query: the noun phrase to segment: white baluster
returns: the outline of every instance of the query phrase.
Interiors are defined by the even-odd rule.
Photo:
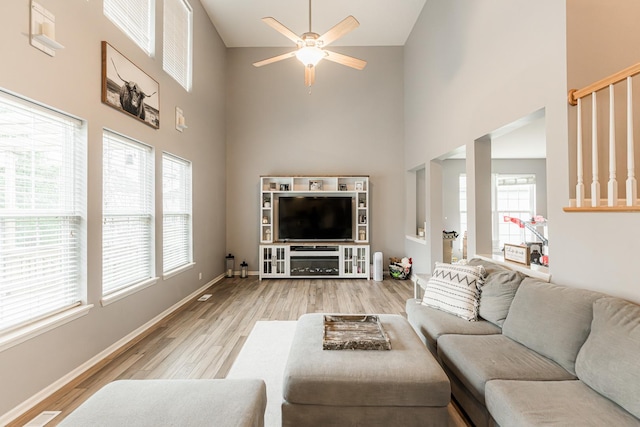
[[[592,173],[591,196],[591,206],[595,207],[599,206],[600,198],[600,186],[598,174],[599,173],[598,162],[597,129],[598,131],[597,120],[597,99],[596,92],[592,92],[591,97],[592,95]]]
[[[577,101],[577,174],[576,197],[576,207],[583,207],[584,203],[584,195],[585,191],[583,177],[583,156],[582,149],[583,151],[582,136],[582,108],[581,106],[582,100],[580,97]]]
[[[618,197],[618,186],[616,178],[616,152],[615,129],[615,106],[614,85],[610,83],[609,88],[610,99],[609,106],[609,170],[608,193],[608,206],[616,206]]]
[[[633,114],[632,80],[631,77],[627,77],[627,170],[628,168],[626,184],[626,202],[627,206],[632,206],[636,205],[637,199],[637,182],[635,176],[634,155]]]

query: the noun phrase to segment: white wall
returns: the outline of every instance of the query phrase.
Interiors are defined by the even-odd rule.
[[[640,302],[640,290],[631,268],[637,257],[640,239],[637,214],[566,214],[562,209],[569,200],[567,109],[566,5],[564,1],[487,0],[480,2],[465,0],[438,0],[427,2],[406,46],[405,53],[405,168],[409,169],[465,144],[469,156],[472,141],[541,108],[545,108],[547,151],[547,184],[551,272],[553,282],[596,290]],[[588,16],[593,25],[586,29],[586,19],[577,25],[584,32],[591,31],[604,34],[617,26],[617,18],[634,16],[632,1],[621,1],[620,7],[610,8],[608,2],[570,0],[569,15],[575,8],[592,9]],[[599,53],[591,52],[591,43],[577,41],[569,45],[569,49],[582,49],[597,58]],[[633,32],[632,40],[637,40],[638,26],[622,25],[622,32]],[[424,252],[422,264],[429,267],[434,259],[429,251]],[[430,210],[432,224],[440,225],[441,219],[435,216],[437,210]],[[634,56],[636,43],[629,50],[628,56]],[[412,243],[406,243],[408,253],[413,249]],[[617,55],[621,49],[617,48],[610,55]]]
[[[466,0],[437,0],[426,3],[405,47],[405,169],[410,169],[418,164],[427,163],[429,184],[427,188],[428,235],[439,238],[444,227],[440,195],[431,193],[442,186],[434,180],[442,180],[442,167],[430,161],[462,146],[467,146],[467,157],[474,152],[474,140],[545,107],[548,146],[562,147],[561,141],[566,140],[566,122],[564,106],[565,78],[565,41],[564,3],[550,0],[538,2],[497,0],[477,2]],[[434,241],[425,249],[407,241],[407,252],[418,253],[418,263],[427,273],[438,258],[438,242]],[[475,213],[472,209],[469,213],[469,246],[475,248]],[[547,167],[552,169],[557,161],[566,169],[563,156],[548,161]],[[472,170],[467,170],[469,187],[475,185]],[[470,204],[474,205],[474,194],[469,194]]]
[[[640,213],[573,213],[561,215],[558,221],[564,243],[557,251],[554,244],[553,257],[563,260],[553,274],[576,285],[620,296],[640,303],[640,286],[634,270],[640,251]],[[567,88],[580,88],[638,62],[638,46],[640,42],[640,29],[637,24],[637,17],[640,13],[640,3],[633,0],[615,0],[608,2],[593,0],[567,0]],[[570,120],[568,141],[570,147],[575,147],[575,108],[565,104]],[[571,192],[575,185],[575,172],[566,178],[569,173],[566,168],[561,178],[562,186],[568,179]],[[626,166],[618,161],[618,181],[623,181],[626,174]],[[637,148],[640,114],[635,106],[635,135]],[[601,186],[606,187],[606,162],[601,168]],[[635,78],[634,84],[634,100],[640,99],[640,86]],[[568,201],[558,196],[554,205],[568,206]],[[617,134],[624,139],[624,125],[618,124]],[[640,161],[640,150],[636,150],[636,177]],[[575,150],[570,149],[570,160],[574,162]],[[617,100],[624,101],[624,95],[617,95]],[[549,180],[558,187],[561,182]],[[588,170],[585,179],[591,180]],[[623,153],[625,149],[620,147],[618,153]],[[589,162],[587,155],[583,161]],[[605,91],[601,96],[608,97]],[[623,198],[622,190],[618,195]]]
[[[225,48],[198,0],[190,2],[194,8],[194,80],[192,92],[188,93],[162,70],[162,1],[157,2],[156,21],[157,33],[156,58],[149,58],[112,24],[102,13],[102,1],[40,0],[41,4],[56,16],[56,39],[66,47],[52,58],[30,46],[28,37],[30,0],[3,1],[0,17],[0,51],[4,60],[0,70],[0,87],[85,119],[88,124],[88,302],[95,305],[88,315],[0,353],[0,417],[15,407],[224,272],[225,209],[222,202],[225,198],[224,111]],[[161,154],[164,150],[193,161],[194,239],[196,267],[105,307],[100,306],[101,282],[101,236],[102,130],[104,126],[155,146],[156,170],[156,234],[157,274],[161,276],[162,220]],[[107,41],[157,81],[160,86],[160,129],[156,130],[101,103],[101,40]],[[184,110],[189,127],[183,134],[175,130],[174,112],[177,105]],[[198,280],[200,271],[204,278]]]
[[[403,47],[374,47],[370,48],[334,48],[335,51],[367,60],[368,66],[361,72],[325,60],[319,64],[316,74],[316,83],[309,89],[304,86],[303,66],[294,58],[260,68],[250,65],[255,61],[282,53],[284,49],[250,48],[228,49],[227,167],[227,247],[239,264],[245,258],[251,271],[258,271],[259,219],[259,176],[264,175],[370,175],[370,210],[372,252],[382,251],[385,256],[402,256],[404,235],[403,184]]]

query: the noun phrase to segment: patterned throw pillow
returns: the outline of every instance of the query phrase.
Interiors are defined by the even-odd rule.
[[[422,304],[450,313],[469,321],[477,321],[478,314],[480,289],[484,283],[485,271],[482,266],[456,265],[436,262],[434,271],[425,288]]]

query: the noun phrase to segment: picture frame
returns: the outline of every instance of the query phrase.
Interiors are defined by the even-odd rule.
[[[309,190],[312,191],[321,191],[323,188],[323,181],[321,180],[310,180],[309,183]]]
[[[289,184],[280,184],[280,191],[289,191]]]
[[[364,189],[364,182],[362,181],[355,181],[355,190],[358,191],[363,191]]]
[[[525,265],[527,266],[530,265],[530,258],[529,247],[525,245],[504,244],[504,257],[505,261],[510,261]]]
[[[339,184],[338,189],[340,191],[346,191],[348,190],[347,185],[348,184]]]
[[[143,71],[107,42],[102,40],[102,80],[101,101],[105,104],[122,112],[156,129],[160,126],[159,83]]]
[[[274,182],[270,182],[269,185],[269,189],[273,191],[275,191],[277,188],[277,184]]]

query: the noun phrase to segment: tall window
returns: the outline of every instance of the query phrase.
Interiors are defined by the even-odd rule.
[[[84,290],[81,260],[84,256],[84,233],[86,138],[83,122],[76,119],[12,96],[0,91],[0,332],[15,328],[80,304]]]
[[[535,200],[536,191],[535,180],[535,175],[495,175],[496,184],[495,188],[496,194],[494,212],[494,229],[498,231],[496,236],[494,231],[494,242],[497,241],[497,247],[494,247],[494,252],[501,253],[501,250],[505,243],[520,244],[529,241],[535,240],[529,231],[521,228],[517,225],[511,222],[504,221],[505,216],[516,218],[524,221],[528,221],[536,215]]]
[[[152,147],[108,131],[104,131],[103,138],[103,296],[108,295],[126,288],[144,285],[154,280],[153,243],[153,156]]]
[[[186,0],[165,0],[164,5],[163,30],[163,69],[188,91],[191,89],[192,77],[192,28],[193,24],[192,13],[192,8]]]
[[[155,0],[103,0],[103,13],[108,18],[128,36],[149,56],[153,56],[154,52],[154,40]]]
[[[191,208],[192,204],[191,181],[191,163],[164,152],[163,160],[163,272],[167,273],[185,266],[192,262],[192,221]]]

